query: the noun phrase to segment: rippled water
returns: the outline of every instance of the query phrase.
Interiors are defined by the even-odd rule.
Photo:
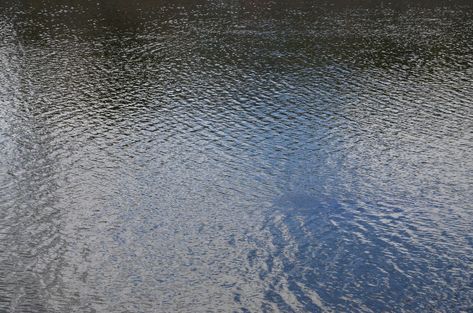
[[[0,7],[0,312],[473,312],[473,15],[467,0],[441,6],[425,0],[415,8],[404,5],[347,6],[344,0],[329,4],[307,1],[16,1],[4,0]]]

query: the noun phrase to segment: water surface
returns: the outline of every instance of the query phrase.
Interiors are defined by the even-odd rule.
[[[473,312],[473,15],[467,0],[445,3],[423,1],[412,7],[402,0],[395,5],[335,2],[290,1],[3,1],[0,5],[0,312]]]

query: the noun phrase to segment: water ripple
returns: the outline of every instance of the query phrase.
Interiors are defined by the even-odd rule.
[[[66,0],[42,2],[5,0],[0,6],[0,312],[470,312],[473,307],[473,243],[472,230],[473,150],[473,26],[469,2],[457,0],[442,8],[431,1],[381,6],[352,5],[342,1],[314,4],[297,1],[154,1],[78,2]]]

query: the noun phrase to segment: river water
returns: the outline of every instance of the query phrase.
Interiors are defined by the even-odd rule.
[[[473,312],[473,13],[467,2],[420,1],[412,7],[399,0],[396,5],[348,2],[239,0],[151,1],[4,1],[0,5],[0,312],[430,312]]]

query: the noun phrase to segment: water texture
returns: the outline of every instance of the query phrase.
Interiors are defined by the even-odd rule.
[[[469,1],[428,1],[385,3],[373,1],[177,1],[4,1],[0,5],[0,312],[473,312],[473,12]]]

